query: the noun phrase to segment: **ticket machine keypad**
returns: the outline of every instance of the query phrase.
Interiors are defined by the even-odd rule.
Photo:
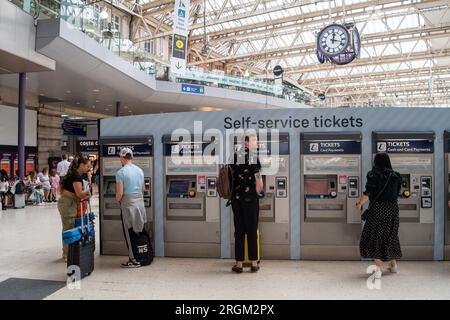
[[[281,198],[286,198],[287,196],[287,178],[285,177],[277,177],[276,180],[276,197]]]
[[[359,182],[359,178],[357,177],[349,177],[348,182],[348,197],[351,198],[355,198],[359,197],[359,186],[358,188]]]
[[[218,180],[214,177],[208,177],[207,180],[207,196],[210,197],[216,197],[217,195],[216,180]]]

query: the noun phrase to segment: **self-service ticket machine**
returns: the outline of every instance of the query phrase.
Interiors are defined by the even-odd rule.
[[[220,200],[216,187],[218,172],[218,162],[219,147],[215,141],[204,141],[200,138],[191,137],[189,141],[172,141],[171,135],[163,136],[164,152],[164,189],[165,193],[164,210],[164,233],[165,255],[175,257],[210,257],[217,258],[221,256],[220,245]],[[206,153],[207,148],[217,149],[208,155]]]
[[[402,178],[401,187],[398,197],[400,222],[399,235],[403,255],[403,259],[416,260],[433,260],[434,252],[434,158],[434,132],[372,132],[372,148],[373,156],[379,152],[385,152],[389,154],[393,169],[401,174]]]
[[[139,167],[144,171],[144,199],[147,215],[147,224],[145,227],[151,238],[154,242],[154,218],[152,197],[153,191],[153,137],[147,137],[105,138],[100,140],[100,157],[101,161],[100,170],[100,228],[101,254],[110,255],[128,255],[121,219],[121,212],[119,204],[115,201],[116,183],[115,175],[122,167],[119,156],[120,150],[125,147],[130,148],[133,152],[133,163]]]
[[[264,190],[264,197],[259,199],[259,219],[260,241],[260,253],[261,259],[290,259],[290,221],[289,156],[290,152],[289,145],[289,134],[285,133],[281,133],[277,135],[258,136],[258,141],[259,149],[258,156],[262,167],[261,174],[263,180]],[[231,255],[234,256],[234,246],[235,242],[233,218],[231,221]],[[235,141],[233,144],[237,152],[242,146],[242,142]]]
[[[302,259],[319,260],[360,260],[359,243],[361,229],[360,220],[361,212],[355,207],[361,192],[361,133],[324,132],[326,133],[302,133],[300,138],[301,148],[301,253]]]
[[[450,131],[444,131],[444,150],[445,172],[445,188],[444,192],[445,196],[445,202],[444,206],[445,210],[445,249],[444,260],[450,260]]]

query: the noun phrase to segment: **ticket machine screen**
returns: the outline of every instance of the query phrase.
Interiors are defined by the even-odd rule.
[[[169,183],[169,194],[174,195],[184,195],[189,193],[190,181],[191,180],[171,180]]]
[[[305,181],[305,194],[308,195],[325,195],[329,193],[328,190],[328,180],[326,179],[309,179]]]
[[[115,195],[116,191],[116,181],[107,181],[106,186],[105,196],[110,196]]]

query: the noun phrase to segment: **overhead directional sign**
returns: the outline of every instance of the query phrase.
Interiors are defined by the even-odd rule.
[[[187,84],[182,84],[182,92],[187,93],[198,94],[202,94],[202,96],[205,92],[205,90],[204,86],[195,85]]]
[[[187,44],[189,21],[189,14],[190,0],[176,0],[175,3],[174,15],[173,36],[172,50],[171,61],[171,72],[178,75],[184,75],[186,71],[187,55]]]

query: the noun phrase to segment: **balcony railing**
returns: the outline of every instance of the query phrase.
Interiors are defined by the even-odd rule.
[[[101,10],[110,10],[111,2],[94,0],[89,1],[75,0],[9,0],[32,15],[38,20],[60,18],[71,24],[106,48],[124,59],[140,70],[154,77],[158,80],[199,84],[207,86],[225,88],[235,90],[256,93],[281,98],[292,101],[309,104],[313,96],[308,92],[292,85],[275,85],[273,79],[266,79],[259,77],[244,77],[226,74],[222,71],[217,70],[211,71],[205,71],[197,67],[189,67],[185,75],[181,76],[176,76],[170,72],[170,63],[162,60],[146,51],[144,42],[134,43],[122,35],[111,19],[111,14],[104,20],[101,14]],[[114,5],[120,0],[112,0]]]

